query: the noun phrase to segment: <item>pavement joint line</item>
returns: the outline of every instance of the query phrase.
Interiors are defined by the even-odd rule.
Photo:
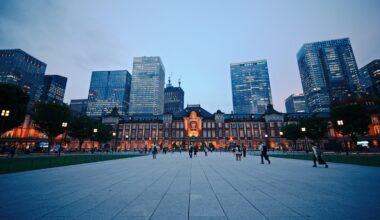
[[[193,162],[191,158],[190,160],[190,172],[189,170],[190,174],[189,188],[188,205],[188,211],[187,215],[188,213],[187,217],[188,215],[188,220],[190,220],[190,210],[191,196],[191,192],[192,176],[192,162]]]
[[[178,170],[168,186],[168,187],[165,192],[164,194],[161,198],[159,202],[153,211],[150,217],[149,216],[149,220],[152,219],[153,216],[161,203],[164,198],[167,194],[170,189],[170,188],[174,182],[179,173],[180,173],[181,169],[178,169]]]
[[[216,198],[224,214],[227,219],[228,220],[229,220],[229,219],[228,215],[227,215],[225,210],[220,201],[219,198],[215,192],[213,187],[209,180],[208,176],[206,174],[202,165],[202,163],[200,166],[205,177],[211,189],[214,194],[214,195]]]
[[[122,211],[135,201],[142,195],[154,184],[160,180],[165,174],[169,172],[170,169],[169,169],[164,172],[150,184],[140,193],[134,198],[123,208],[112,217],[110,218],[113,219],[119,215]]]
[[[45,217],[59,209],[66,207],[74,203],[87,198],[92,195],[93,190],[91,190],[87,195],[83,197],[69,203],[61,207],[59,207],[49,212],[44,214],[44,215],[37,218],[35,219],[40,219]],[[136,176],[136,174],[131,175],[133,176],[129,176],[122,178],[122,179],[115,182],[110,185],[104,186],[106,187],[101,188],[101,190],[107,189],[121,182],[125,181],[125,180],[134,176]],[[104,199],[97,204],[95,206],[85,210],[79,215],[77,216],[79,216],[89,210],[90,210],[103,202],[107,200],[108,199]],[[114,176],[122,174],[123,168],[121,168],[115,171]],[[112,197],[114,194],[110,195],[106,198]]]
[[[267,193],[261,189],[259,188],[256,189],[261,192],[271,198],[275,201],[277,201],[284,205],[287,209],[288,208],[302,217],[306,217],[305,218],[308,216],[305,216],[297,211],[293,208],[288,206],[286,203],[279,201],[274,197],[271,194]],[[279,188],[275,186],[269,182],[267,182],[263,180],[258,178],[254,178],[249,172],[247,172],[247,176],[248,176],[252,179],[258,180],[259,181],[265,184],[270,185],[274,188],[278,188],[277,189]],[[247,181],[240,178],[235,173],[231,171],[227,169],[224,169],[229,173],[242,181],[247,182]],[[291,194],[299,199],[304,200],[301,198],[297,195],[293,194],[289,192],[287,193]],[[215,170],[214,167],[213,169]]]
[[[219,176],[235,190],[241,197],[245,200],[255,209],[261,214],[264,218],[269,219],[264,213],[260,210],[244,196],[239,190],[230,183],[230,181],[229,181],[224,177],[215,169],[212,167],[211,167]]]

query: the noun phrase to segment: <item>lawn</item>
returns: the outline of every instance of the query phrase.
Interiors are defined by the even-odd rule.
[[[322,157],[328,162],[339,163],[352,164],[370,166],[376,166],[380,167],[380,156],[372,155],[350,155],[348,156],[335,154],[329,155],[330,154],[326,154]],[[309,160],[312,161],[313,159],[313,154],[311,153],[309,154],[274,154],[269,156],[275,157],[293,159]]]
[[[122,155],[74,155],[64,156],[56,157],[58,156],[40,157],[19,158],[5,159],[0,159],[0,174],[16,172],[32,170],[63,166],[94,162],[110,160],[126,158],[140,156],[138,155],[126,155],[120,154]]]

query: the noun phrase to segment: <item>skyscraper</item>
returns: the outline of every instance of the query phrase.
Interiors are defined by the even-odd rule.
[[[86,111],[88,103],[88,99],[71,99],[69,107],[71,111],[74,115],[82,115],[86,114]]]
[[[164,110],[164,92],[165,70],[162,62],[160,57],[135,57],[133,63],[133,74],[132,78],[131,99],[131,103],[130,114],[149,114],[158,115],[163,114]]]
[[[0,83],[8,83],[18,85],[28,93],[30,97],[29,108],[32,103],[39,100],[41,95],[43,84],[44,86],[44,76],[47,65],[41,61],[33,57],[20,49],[7,49],[3,50],[0,50]]]
[[[42,93],[41,97],[41,101],[52,103],[63,104],[64,96],[66,87],[67,79],[67,78],[62,76],[56,75],[45,75],[44,78],[44,84]]]
[[[360,84],[357,66],[351,44],[348,38],[340,39],[304,44],[298,52],[297,54],[297,58],[302,85],[307,105],[310,112],[329,112],[331,102],[339,100],[346,97],[350,94],[363,92]]]
[[[234,113],[241,114],[264,113],[268,104],[272,104],[271,90],[268,71],[267,62],[266,60],[261,60],[257,61],[246,62],[230,64],[231,78],[232,89],[233,107]]]
[[[293,94],[288,97],[285,101],[286,111],[288,113],[292,113],[307,112],[306,108],[305,99],[304,95],[301,93],[297,94]]]
[[[380,98],[380,59],[376,59],[359,69],[359,72],[360,80],[362,87],[366,89],[365,90],[371,94]]]
[[[119,115],[127,114],[129,106],[129,102],[131,83],[131,74],[126,70],[117,70],[115,71],[93,71],[92,74],[89,92],[88,96],[87,115],[95,117],[110,113],[114,107],[117,107]]]
[[[180,86],[180,81],[178,87],[174,87],[171,83],[170,79],[169,82],[166,87],[164,91],[165,95],[164,109],[164,113],[176,113],[182,111],[184,108],[184,92],[182,88]]]

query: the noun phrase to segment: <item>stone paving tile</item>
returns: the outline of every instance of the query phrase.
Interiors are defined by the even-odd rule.
[[[197,158],[189,159],[187,154],[159,154],[157,159],[153,161],[150,156],[92,163],[10,174],[0,175],[0,219],[157,219],[226,219],[230,220],[255,219],[378,219],[378,210],[375,204],[380,204],[380,191],[377,186],[380,181],[380,168],[340,164],[331,164],[329,169],[317,169],[311,167],[312,161],[307,161],[271,158],[272,165],[261,165],[258,157],[249,156],[241,161],[235,161],[232,153],[210,153],[207,158],[201,153]]]

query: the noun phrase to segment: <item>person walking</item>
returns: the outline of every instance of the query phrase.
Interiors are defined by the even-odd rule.
[[[207,156],[208,151],[207,147],[204,147],[204,151],[206,158]]]
[[[189,157],[192,158],[193,154],[193,148],[192,143],[190,143],[189,150]]]
[[[245,159],[247,150],[244,144],[243,143],[242,147],[243,156]]]
[[[269,159],[269,157],[267,153],[267,149],[268,151],[266,144],[265,144],[261,142],[260,141],[260,145],[259,149],[261,150],[261,164],[264,164],[264,157],[268,162],[269,165],[271,163]]]
[[[198,145],[195,145],[194,150],[194,156],[197,157],[198,147]]]
[[[157,152],[158,152],[156,144],[154,144],[152,151],[153,159],[156,159]]]
[[[328,166],[326,162],[325,161],[322,156],[323,152],[322,150],[317,144],[313,143],[312,149],[314,154],[313,157],[313,163],[314,163],[313,167],[317,167],[317,162],[318,160],[318,164],[323,165],[325,165],[325,168],[328,168]]]

